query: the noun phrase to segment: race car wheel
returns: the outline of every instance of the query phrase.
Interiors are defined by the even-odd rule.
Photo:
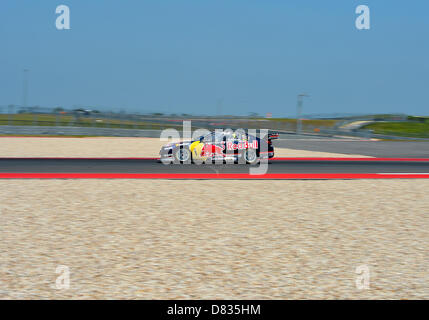
[[[176,160],[181,163],[183,163],[190,162],[191,158],[191,153],[189,149],[181,148],[179,148],[179,149],[175,151],[174,156],[175,160]]]
[[[171,159],[160,159],[160,162],[166,165],[171,164],[172,160],[171,162]]]
[[[248,149],[244,151],[243,156],[247,164],[255,164],[259,161],[256,151],[253,149]]]

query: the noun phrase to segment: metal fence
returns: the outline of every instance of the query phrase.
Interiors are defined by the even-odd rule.
[[[3,135],[19,136],[17,135],[32,136],[101,136],[124,137],[150,137],[159,138],[160,136],[161,130],[120,129],[104,128],[79,127],[43,126],[0,126],[0,134]]]
[[[18,134],[25,134],[29,132],[73,132],[77,134],[85,135],[89,132],[109,132],[111,131],[93,130],[88,130],[87,128],[121,129],[140,130],[162,130],[168,128],[172,128],[181,129],[183,120],[191,120],[193,127],[211,129],[239,128],[266,129],[292,132],[296,131],[297,127],[296,121],[280,121],[264,119],[254,119],[246,117],[232,117],[224,116],[220,117],[182,116],[165,116],[161,114],[142,115],[138,114],[128,114],[124,112],[102,112],[81,108],[70,110],[59,108],[26,107],[11,105],[7,106],[0,106],[0,128],[4,126],[9,126],[9,132],[14,127],[13,131]],[[329,127],[318,126],[304,121],[302,123],[302,132],[316,133]],[[37,129],[24,128],[29,126],[34,127],[61,127],[57,129]],[[78,130],[63,129],[66,127],[73,127],[82,128]],[[129,134],[133,135],[132,131]]]
[[[229,128],[234,129],[242,128],[247,129],[266,129],[286,133],[298,133],[304,135],[335,136],[351,136],[365,138],[379,137],[396,138],[391,136],[374,135],[371,130],[345,130],[340,127],[349,122],[357,121],[357,118],[349,119],[326,119],[322,120],[314,119],[302,120],[299,132],[297,132],[297,121],[292,119],[258,119],[246,117],[236,117],[228,116],[216,117],[184,115],[180,116],[176,115],[165,116],[160,113],[148,114],[128,114],[124,112],[101,112],[84,108],[68,109],[58,108],[26,107],[11,105],[7,106],[0,106],[0,134],[5,135],[59,135],[86,136],[159,137],[161,130],[172,128],[181,131],[184,120],[191,120],[193,130],[203,128],[208,130]],[[400,121],[407,120],[405,115],[389,115],[389,120]],[[362,120],[370,120],[371,116],[365,116]],[[372,116],[373,120],[378,120],[376,116]]]

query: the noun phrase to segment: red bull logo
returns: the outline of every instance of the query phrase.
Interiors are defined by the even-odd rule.
[[[253,142],[249,143],[248,141],[238,142],[240,143],[227,142],[227,150],[234,150],[253,149],[257,149],[258,147],[258,142],[257,140],[253,140]]]

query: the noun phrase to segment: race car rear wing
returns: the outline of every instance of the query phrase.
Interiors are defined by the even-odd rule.
[[[278,139],[279,138],[279,134],[274,132],[275,133],[269,133],[267,137],[269,139],[267,140],[271,140]]]

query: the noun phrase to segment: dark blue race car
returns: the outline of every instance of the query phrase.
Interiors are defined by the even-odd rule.
[[[160,160],[164,163],[197,163],[211,161],[226,161],[242,163],[254,164],[258,163],[261,158],[272,158],[274,155],[274,148],[272,144],[272,140],[278,138],[278,133],[270,133],[264,138],[260,138],[249,134],[245,132],[235,132],[226,130],[221,132],[215,131],[200,137],[196,140],[173,143],[168,144],[162,147],[160,151]]]

